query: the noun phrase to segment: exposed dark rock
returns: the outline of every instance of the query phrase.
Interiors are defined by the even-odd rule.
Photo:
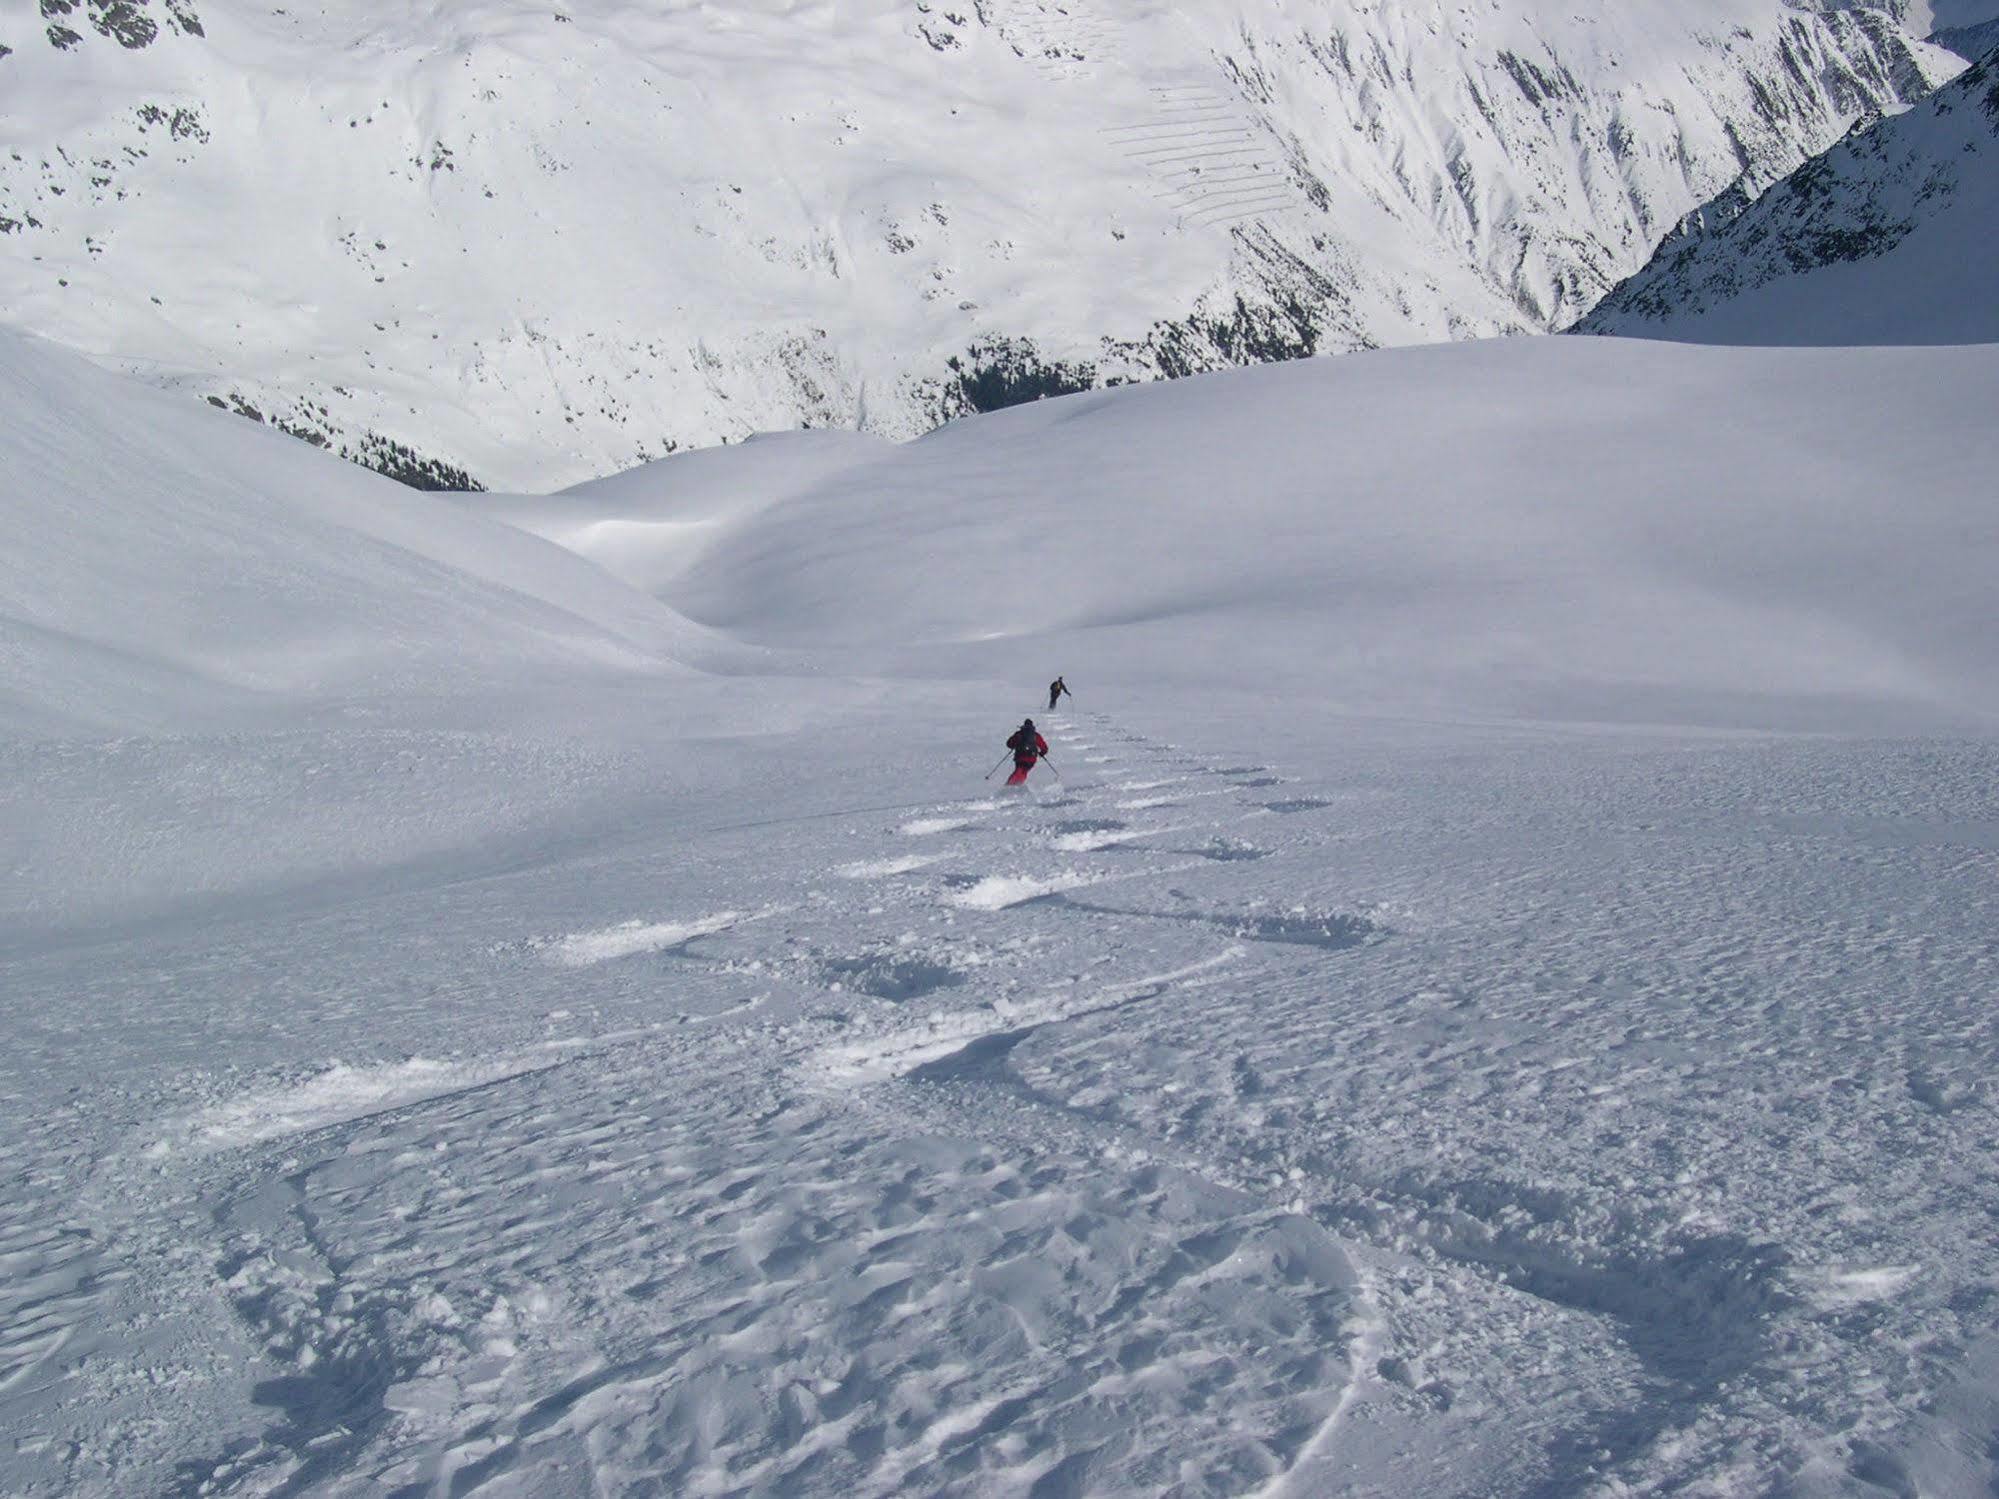
[[[158,37],[158,25],[141,9],[146,0],[91,0],[90,19],[93,26],[100,34],[111,38],[127,49],[138,50],[151,44]]]
[[[920,387],[938,421],[1147,378],[1173,379],[1230,368],[1308,357],[1329,348],[1349,349],[1367,346],[1367,340],[1354,329],[1341,285],[1329,269],[1302,258],[1268,235],[1245,227],[1236,233],[1237,251],[1252,290],[1238,290],[1193,309],[1183,317],[1158,321],[1142,340],[1104,340],[1101,362],[1046,360],[1031,339],[998,337],[978,341],[965,355],[947,360],[949,378]]]
[[[1583,98],[1583,88],[1562,64],[1551,59],[1551,66],[1546,68],[1509,51],[1502,51],[1497,58],[1531,106],[1539,107],[1547,103]]]
[[[1224,303],[1195,309],[1182,319],[1159,321],[1143,342],[1120,346],[1116,352],[1151,366],[1161,377],[1174,378],[1228,368],[1307,357],[1330,345],[1349,350],[1367,343],[1348,326],[1346,302],[1330,268],[1308,261],[1267,235],[1243,229],[1235,236],[1254,291],[1233,293]]]
[[[998,337],[980,340],[961,358],[954,356],[946,362],[956,380],[946,388],[939,417],[946,420],[966,414],[994,411],[1052,396],[1087,391],[1097,385],[1097,370],[1089,364],[1044,361],[1031,339]]]
[[[164,126],[174,140],[193,140],[206,144],[212,138],[203,123],[198,109],[184,106],[176,107],[170,112],[155,104],[147,104],[138,107],[136,114],[143,130]]]
[[[374,433],[365,433],[352,443],[339,449],[341,456],[414,489],[428,491],[480,492],[486,488],[464,469],[445,460],[424,455],[408,445]]]

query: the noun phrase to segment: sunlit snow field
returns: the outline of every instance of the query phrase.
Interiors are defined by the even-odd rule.
[[[558,496],[429,499],[9,338],[0,618],[6,1047],[0,1050],[0,1492],[31,1494],[1977,1494],[1991,1488],[1999,1420],[1994,1062],[1999,1058],[1999,660],[1991,641],[1998,350],[1703,351],[1597,340],[1403,351],[1054,402],[961,424],[907,447],[809,434],[692,456]],[[1055,749],[1021,794],[981,779],[1028,712]],[[1040,713],[1058,671],[1076,696]]]

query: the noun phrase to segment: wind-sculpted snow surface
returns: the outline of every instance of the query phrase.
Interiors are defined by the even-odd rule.
[[[1333,1493],[1496,1495],[1669,1490],[1973,1493],[1993,1478],[1989,1333],[1991,1070],[1999,1051],[1988,980],[1999,770],[1989,746],[1366,729],[1279,707],[1216,716],[1168,694],[1175,743],[1100,713],[1053,716],[1051,736],[1093,765],[1058,791],[932,801],[939,860],[904,868],[906,808],[860,808],[808,774],[826,752],[806,744],[758,790],[756,827],[726,827],[737,798],[695,794],[604,848],[425,887],[126,933],[90,955],[29,943],[8,960],[8,992],[48,1001],[2,1059],[15,1176],[0,1203],[0,1484],[10,1493]],[[893,767],[926,785],[971,697],[913,686]],[[962,902],[973,872],[1046,862],[1091,882],[1020,904]],[[582,966],[548,957],[608,933],[639,890],[666,942],[599,943]],[[1134,846],[1043,854],[1088,820],[1156,835]],[[956,978],[907,988],[853,982],[892,961]],[[1162,780],[1187,794],[1174,809],[1113,810]]]
[[[1856,117],[1916,99],[1959,66],[1896,1],[1627,0],[1607,9],[1522,0],[1475,8],[1434,0],[1329,7],[1312,0],[990,0],[953,6],[870,0],[794,4],[598,3],[570,8],[508,0],[424,7],[359,0],[316,6],[51,3],[0,11],[0,303],[10,321],[428,487],[544,487],[764,430],[843,425],[906,438],[952,415],[1064,390],[1305,354],[1562,326],[1635,268],[1681,216],[1733,185],[1754,193],[1839,136]]]
[[[1667,243],[1644,270],[1619,287],[1580,326],[1586,331],[1735,344],[1957,344],[1999,340],[1999,167],[1999,49],[1992,52],[1907,114],[1882,121],[1812,160],[1735,217]]]

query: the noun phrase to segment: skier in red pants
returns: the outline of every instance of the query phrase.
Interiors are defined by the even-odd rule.
[[[1049,745],[1036,729],[1030,717],[1006,740],[1006,747],[1014,752],[1015,769],[1004,784],[1015,786],[1024,783],[1039,758],[1048,755]]]

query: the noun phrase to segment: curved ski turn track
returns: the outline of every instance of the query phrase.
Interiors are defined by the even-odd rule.
[[[858,813],[773,805],[768,819],[305,913],[106,940],[83,1042],[154,1043],[203,1084],[160,1098],[28,1097],[36,1056],[76,1033],[33,1035],[9,1088],[39,1111],[0,1224],[0,1395],[21,1438],[0,1465],[8,1492],[342,1494],[1558,1494],[1637,1483],[1824,1478],[1827,1492],[1919,1471],[1923,1451],[1825,1440],[1906,1421],[1978,1323],[1971,1288],[1999,1266],[1976,1224],[1999,1206],[1977,1048],[1990,1045],[1993,820],[1948,828],[1880,799],[1909,784],[1976,798],[1993,768],[1987,749],[1935,747],[1926,778],[1869,777],[1869,751],[1780,743],[1597,746],[1556,736],[1396,778],[1407,754],[1356,748],[1337,779],[1207,754],[1075,712],[1046,718],[1063,780]],[[358,1058],[302,1071],[223,1067],[284,1019]],[[1878,1010],[1828,1019],[1829,989],[1875,992]],[[19,960],[23,982],[74,970],[74,951]],[[1832,788],[1879,836],[1812,812]],[[1944,1406],[1941,1452],[1983,1418]],[[1867,1195],[1887,1180],[1904,1210],[1883,1222]],[[384,960],[342,973],[361,943]]]

